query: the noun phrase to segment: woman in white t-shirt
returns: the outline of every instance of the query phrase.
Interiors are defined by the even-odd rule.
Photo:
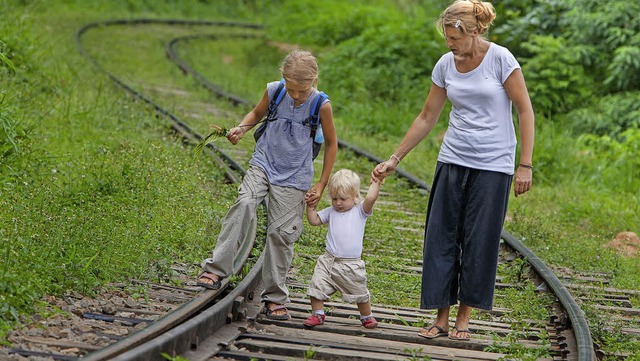
[[[438,22],[450,51],[442,56],[433,69],[430,90],[421,113],[416,117],[401,143],[388,160],[377,165],[372,173],[372,178],[382,180],[396,169],[401,160],[432,130],[440,115],[446,100],[451,101],[452,109],[449,115],[449,124],[439,154],[427,212],[421,298],[421,308],[439,310],[434,324],[420,330],[420,335],[427,338],[445,336],[457,340],[470,340],[469,320],[472,308],[492,309],[498,250],[512,182],[516,197],[530,190],[532,178],[532,158],[534,138],[534,114],[522,71],[516,59],[507,49],[487,40],[484,36],[496,15],[492,3],[475,0],[455,0],[442,14]],[[516,108],[519,124],[521,145],[519,161],[515,162],[517,141],[512,116],[512,105]],[[454,326],[450,331],[448,322],[450,307],[459,303]]]

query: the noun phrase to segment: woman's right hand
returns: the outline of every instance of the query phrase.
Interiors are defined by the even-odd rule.
[[[386,177],[395,171],[398,163],[393,160],[394,159],[390,159],[386,161],[378,164],[374,169],[371,174],[372,181],[376,181],[383,182]]]

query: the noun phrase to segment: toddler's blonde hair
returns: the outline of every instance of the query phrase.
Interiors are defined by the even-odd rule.
[[[354,198],[356,202],[360,202],[360,177],[356,173],[351,170],[345,169],[340,169],[331,178],[329,184],[329,194],[331,197]]]
[[[302,50],[292,50],[284,59],[280,68],[281,73],[285,80],[294,81],[303,84],[308,84],[312,86],[316,85],[318,80],[319,72],[317,60],[311,52]]]

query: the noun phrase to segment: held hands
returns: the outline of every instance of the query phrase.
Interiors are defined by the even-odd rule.
[[[371,182],[379,182],[384,183],[384,179],[389,175],[394,172],[399,163],[396,159],[392,157],[388,160],[384,162],[378,164],[374,169],[371,174]]]
[[[246,132],[241,126],[237,126],[230,129],[228,134],[227,135],[227,139],[234,145],[236,145],[245,133]]]
[[[531,189],[532,183],[532,168],[528,167],[519,166],[516,171],[514,178],[514,193],[516,197],[525,193]]]
[[[305,195],[305,196],[304,200],[308,207],[312,208],[316,208],[321,198],[324,188],[324,184],[320,183],[316,183]]]

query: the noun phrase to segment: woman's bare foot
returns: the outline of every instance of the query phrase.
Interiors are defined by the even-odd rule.
[[[469,340],[471,335],[468,329],[464,328],[460,328],[456,326],[454,326],[451,332],[448,337],[450,338],[448,339],[456,340],[465,341]]]
[[[426,328],[422,328],[419,332],[419,335],[426,338],[435,338],[445,336],[449,335],[448,334],[448,325],[442,326],[434,324]]]
[[[460,304],[456,317],[455,325],[449,335],[449,338],[455,340],[469,340],[471,335],[469,331],[469,324],[471,312],[472,308],[468,305]]]
[[[439,308],[437,311],[437,316],[435,321],[430,327],[423,328],[419,331],[419,335],[423,337],[430,338],[434,338],[447,335],[449,327],[448,323],[449,319],[449,314],[450,308],[446,307],[444,308]]]

